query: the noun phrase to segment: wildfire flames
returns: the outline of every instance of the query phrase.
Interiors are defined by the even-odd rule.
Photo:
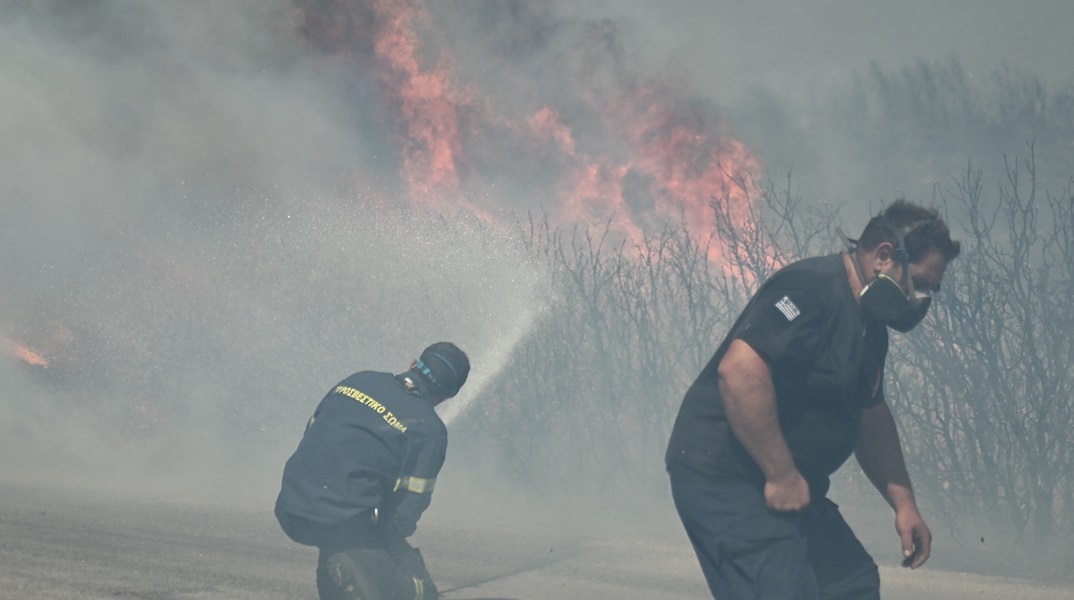
[[[715,232],[710,202],[717,197],[742,210],[749,207],[761,169],[758,161],[704,102],[689,96],[689,86],[681,81],[637,75],[626,63],[617,26],[609,22],[581,23],[558,32],[557,4],[491,2],[426,4],[421,0],[294,0],[296,30],[316,49],[350,66],[355,80],[371,91],[357,108],[376,125],[371,147],[393,156],[398,179],[416,206],[433,206],[440,212],[465,211],[493,224],[512,224],[518,214],[535,208],[547,215],[552,225],[609,226],[620,238],[640,241],[646,232],[667,222],[685,225],[695,240],[706,241]],[[464,39],[441,22],[446,10],[469,18],[495,19],[473,39]],[[40,351],[0,336],[0,350],[33,367],[49,367],[49,361]],[[721,261],[714,243],[708,257]],[[540,50],[538,59],[531,58],[531,46]]]
[[[31,366],[44,368],[48,366],[48,361],[41,353],[27,346],[14,341],[0,335],[0,346],[3,350],[24,363]]]
[[[452,54],[436,41],[448,36],[436,30],[426,6],[419,0],[296,0],[300,31],[319,48],[358,64],[361,75],[372,72],[395,139],[400,175],[414,202],[444,210],[460,207],[491,221],[505,199],[479,191],[500,180],[506,151],[516,171],[540,170],[525,176],[541,181],[540,206],[558,224],[610,225],[621,236],[638,239],[653,225],[669,221],[684,223],[697,239],[707,239],[714,229],[710,206],[712,198],[731,198],[733,206],[748,207],[761,166],[747,148],[727,131],[726,125],[683,96],[685,86],[655,79],[643,80],[623,68],[614,24],[587,24],[569,50],[580,66],[565,80],[548,81],[549,94],[521,103],[497,103],[491,90],[483,95],[475,83],[461,81]],[[518,30],[529,26],[525,19],[514,19],[508,26]]]

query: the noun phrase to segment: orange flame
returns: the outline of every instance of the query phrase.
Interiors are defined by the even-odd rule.
[[[592,223],[613,214],[612,224],[619,232],[635,239],[640,239],[645,219],[657,216],[674,221],[682,220],[694,236],[704,240],[712,231],[710,200],[717,197],[729,197],[735,206],[745,209],[758,194],[754,179],[761,170],[759,163],[740,141],[727,135],[716,137],[686,118],[676,114],[650,95],[643,94],[637,98],[625,98],[619,106],[609,108],[606,119],[627,125],[628,157],[617,162],[607,158],[600,159],[577,153],[572,132],[551,108],[545,107],[529,118],[528,123],[536,135],[552,142],[575,163],[572,186],[565,199],[564,217],[570,220]],[[631,207],[625,197],[626,179],[631,172],[647,183],[643,191],[655,203],[649,210],[657,215],[638,214],[644,210]],[[710,258],[719,259],[715,246],[711,251]]]
[[[48,361],[41,353],[27,346],[4,337],[0,335],[0,347],[24,363],[31,366],[44,368],[48,366]]]
[[[631,167],[647,176],[651,183],[648,190],[656,205],[656,211],[669,219],[683,218],[691,233],[704,239],[712,230],[710,200],[717,197],[730,197],[734,205],[745,208],[757,194],[753,181],[761,169],[759,163],[740,141],[723,132],[723,123],[709,123],[700,112],[686,108],[673,108],[667,99],[673,97],[666,89],[653,85],[631,89],[610,112],[610,118],[627,124],[626,132],[632,151]]]
[[[547,138],[554,142],[562,152],[568,155],[574,155],[576,147],[571,130],[564,124],[556,111],[550,107],[546,106],[530,117],[527,122],[532,133],[539,138]]]
[[[428,15],[416,0],[373,0],[371,7],[382,24],[374,36],[374,53],[380,67],[379,74],[388,94],[398,100],[406,130],[404,136],[404,174],[414,193],[425,196],[439,188],[457,189],[460,182],[460,130],[463,113],[472,100],[455,86],[449,60],[443,55],[435,68],[424,68],[417,55],[421,44],[415,27],[428,23]]]
[[[534,112],[515,118],[501,115],[471,87],[457,81],[453,61],[447,53],[423,48],[422,33],[432,25],[422,0],[294,0],[306,9],[306,32],[336,52],[364,52],[395,118],[395,129],[401,140],[400,170],[413,199],[442,209],[461,208],[493,223],[498,198],[480,194],[476,200],[468,195],[484,182],[495,186],[499,173],[482,173],[479,134],[482,129],[496,137],[493,161],[517,163],[520,173],[533,163],[552,167],[553,173],[525,173],[529,180],[547,181],[550,194],[540,199],[554,221],[602,226],[607,222],[621,236],[638,240],[650,226],[664,221],[682,222],[696,239],[706,240],[715,230],[710,204],[713,198],[731,198],[732,205],[746,209],[758,194],[752,181],[761,174],[760,164],[747,148],[729,133],[724,123],[680,99],[683,87],[657,81],[640,83],[630,75],[605,79],[581,75],[576,89],[556,90],[569,103],[586,107],[586,150],[556,104],[547,101]],[[605,24],[592,30],[581,53],[593,52],[586,65],[598,65],[616,44],[614,27]],[[721,260],[714,247],[709,258]]]

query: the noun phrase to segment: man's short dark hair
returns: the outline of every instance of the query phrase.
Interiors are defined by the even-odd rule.
[[[437,342],[427,347],[422,353],[419,359],[421,364],[419,369],[434,391],[448,397],[456,395],[466,381],[470,370],[470,363],[466,354],[451,342]]]
[[[886,241],[898,247],[900,234],[905,236],[903,240],[910,262],[916,262],[925,257],[933,249],[937,250],[949,261],[957,257],[961,249],[960,242],[951,239],[949,230],[936,209],[923,207],[900,198],[884,209],[879,215],[875,216],[869,221],[858,242],[860,249],[871,250]]]

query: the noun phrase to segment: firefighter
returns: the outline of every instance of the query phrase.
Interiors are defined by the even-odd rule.
[[[665,456],[673,499],[713,595],[723,600],[746,598],[761,600],[876,600],[879,596],[878,568],[827,495],[830,477],[851,454],[893,509],[905,567],[917,568],[930,557],[931,534],[916,505],[894,420],[885,400],[883,372],[888,346],[888,328],[906,333],[923,319],[948,265],[961,251],[936,211],[898,200],[871,220],[856,243],[844,237],[848,252],[798,261],[775,273],[752,298],[712,358],[685,395]]]
[[[418,550],[405,541],[413,532],[422,513],[429,506],[434,485],[445,458],[448,430],[433,408],[459,392],[471,370],[467,355],[451,342],[438,342],[427,347],[406,372],[397,375],[363,370],[348,377],[330,390],[309,420],[297,449],[286,463],[274,513],[282,529],[294,542],[319,548],[316,581],[321,600],[435,599],[439,596]]]

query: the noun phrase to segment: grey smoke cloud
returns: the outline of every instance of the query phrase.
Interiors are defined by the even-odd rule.
[[[648,64],[688,72],[703,95],[727,104],[747,99],[742,94],[754,86],[765,86],[796,98],[827,89],[835,81],[843,81],[850,72],[866,70],[872,61],[890,69],[920,60],[934,62],[957,58],[974,77],[985,79],[1001,64],[1034,75],[1055,86],[1074,84],[1074,69],[1068,59],[1072,47],[1065,32],[1074,15],[1074,6],[1061,0],[1047,0],[1028,4],[998,0],[975,0],[886,2],[882,0],[796,2],[788,0],[765,0],[760,2],[687,0],[660,4],[597,0],[577,4],[580,15],[618,19],[638,40],[637,59]]]
[[[379,134],[362,115],[362,82],[341,65],[309,51],[295,31],[289,2],[195,3],[59,2],[6,2],[0,13],[0,139],[0,186],[4,191],[0,215],[0,334],[40,349],[51,362],[46,370],[26,366],[5,353],[0,359],[0,470],[4,477],[171,488],[192,494],[272,488],[311,411],[330,384],[361,368],[401,372],[428,342],[453,340],[470,353],[476,367],[450,418],[474,398],[538,316],[547,293],[538,273],[512,237],[467,218],[408,213],[395,174],[383,168]]]
[[[454,337],[474,358],[473,395],[540,315],[548,289],[536,270],[501,233],[467,223],[402,214],[398,162],[384,125],[371,116],[377,101],[374,81],[345,59],[313,51],[295,31],[294,6],[285,0],[228,2],[0,1],[0,334],[32,343],[55,361],[44,376],[0,356],[0,465],[5,475],[148,462],[189,473],[223,460],[272,480],[323,389],[355,368],[400,369],[428,342]],[[1074,20],[1073,6],[1063,2],[840,3],[732,2],[629,3],[591,0],[579,3],[431,4],[439,43],[458,52],[458,73],[486,86],[482,91],[527,115],[541,106],[529,91],[560,97],[571,79],[558,61],[573,60],[589,23],[611,24],[618,50],[592,71],[596,77],[671,74],[682,77],[690,102],[722,109],[776,171],[815,156],[811,196],[846,200],[876,177],[858,164],[855,141],[824,133],[788,140],[786,132],[801,124],[796,104],[875,61],[887,65],[958,58],[975,78],[1004,63],[1059,85],[1071,85],[1067,24]],[[739,125],[733,117],[755,108],[750,90],[763,85],[785,107],[790,129]],[[540,204],[543,179],[512,186],[489,177],[482,194],[502,194],[502,204],[519,210]],[[493,145],[474,152],[519,180],[531,170],[507,149]],[[516,30],[492,28],[514,20],[531,25],[519,39]],[[442,296],[428,292],[428,283],[445,286]],[[493,17],[473,9],[500,5]],[[869,198],[891,197],[886,187]]]

